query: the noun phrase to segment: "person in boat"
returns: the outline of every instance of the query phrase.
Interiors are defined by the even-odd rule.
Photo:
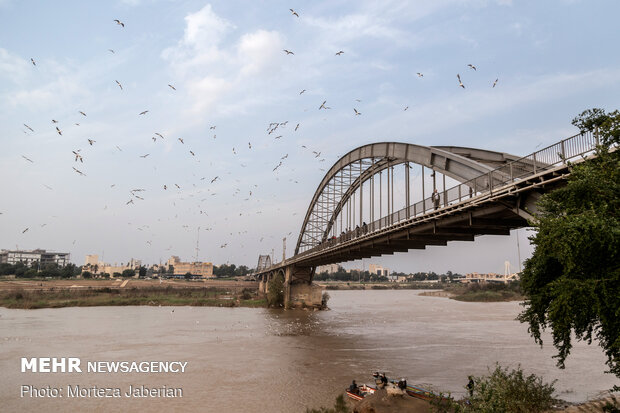
[[[405,378],[401,378],[398,383],[398,388],[402,389],[400,390],[405,390],[407,386],[407,383]]]
[[[386,386],[388,382],[388,380],[385,374],[386,373],[382,373],[380,378],[382,386]]]
[[[354,394],[358,394],[359,396],[359,389],[358,385],[357,385],[355,380],[353,380],[351,385],[349,387],[348,391]]]

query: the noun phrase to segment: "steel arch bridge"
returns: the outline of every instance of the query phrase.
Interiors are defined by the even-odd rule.
[[[537,200],[541,194],[564,182],[568,172],[567,160],[582,160],[593,152],[598,141],[597,134],[588,132],[576,135],[524,157],[481,149],[451,146],[426,146],[397,142],[381,142],[358,147],[340,158],[326,173],[314,193],[302,223],[293,257],[259,270],[255,274],[261,282],[261,291],[267,291],[267,281],[279,274],[285,278],[285,300],[289,303],[316,303],[318,295],[311,283],[316,266],[405,251],[430,245],[446,245],[448,241],[473,241],[475,236],[484,234],[509,235],[511,229],[527,226],[534,218]]]

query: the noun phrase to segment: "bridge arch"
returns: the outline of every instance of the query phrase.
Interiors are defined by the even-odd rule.
[[[458,147],[430,147],[406,143],[392,142],[381,142],[362,146],[352,150],[339,159],[325,175],[314,194],[305,216],[295,250],[295,254],[318,245],[327,238],[334,225],[335,221],[356,191],[377,174],[396,165],[404,164],[408,168],[410,163],[425,167],[463,183],[491,173],[498,166],[517,159],[514,155],[472,148]],[[474,181],[473,190],[478,191],[490,185],[490,180],[485,178]]]

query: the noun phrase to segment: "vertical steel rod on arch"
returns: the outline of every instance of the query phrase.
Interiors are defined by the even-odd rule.
[[[393,224],[394,220],[393,221],[394,206],[394,168],[393,166],[389,169],[391,169],[391,187],[392,185],[391,192],[391,213],[390,218],[391,216],[390,223]]]
[[[426,205],[425,200],[425,194],[424,175],[424,168],[423,164],[421,168],[422,172],[421,174],[422,180],[422,206],[423,214],[425,213],[425,209]]]
[[[370,223],[374,222],[374,164],[375,160],[373,156],[372,160],[371,171],[371,175],[370,182],[371,180],[370,195],[371,200],[370,215]]]
[[[410,217],[410,189],[409,162],[405,162],[405,174],[406,196],[406,218],[409,219]]]
[[[444,202],[444,206],[447,206],[448,204],[447,200],[446,183],[446,178],[445,174],[442,174],[443,180],[443,192]]]
[[[387,177],[387,215],[386,224],[389,225],[390,223],[390,175],[389,162],[388,160]]]
[[[382,217],[382,171],[380,171],[379,174],[379,182],[380,186],[379,191],[379,219],[383,218]],[[382,226],[380,225],[379,225],[380,227]]]
[[[340,173],[341,177],[340,178],[340,194],[342,200],[343,188],[343,174],[341,169]],[[340,216],[340,233],[344,232],[343,231],[342,222],[343,210],[341,205]]]
[[[359,206],[360,212],[359,223],[360,227],[362,227],[363,221],[363,182],[361,179],[362,175],[362,160],[360,159],[359,171],[360,181],[360,185],[359,189],[360,193]]]

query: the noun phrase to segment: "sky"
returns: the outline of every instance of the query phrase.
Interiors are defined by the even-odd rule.
[[[282,254],[282,238],[287,237],[287,256],[292,255],[308,204],[326,171],[344,154],[359,146],[384,140],[427,145],[469,146],[523,156],[578,132],[569,121],[586,108],[618,109],[620,90],[620,55],[618,51],[620,3],[616,1],[555,0],[543,1],[492,0],[372,1],[258,1],[130,0],[97,2],[0,0],[0,177],[0,248],[43,249],[71,253],[72,261],[81,266],[86,254],[97,254],[107,263],[121,263],[133,258],[155,264],[177,254],[182,259],[255,266],[260,253]],[[515,270],[531,253],[530,230],[521,229],[508,236],[491,236],[346,264],[356,269],[374,262],[398,271],[503,272],[506,259]],[[269,135],[269,124],[288,122]],[[456,74],[461,76],[465,88],[459,87]],[[325,100],[331,110],[318,109]]]

